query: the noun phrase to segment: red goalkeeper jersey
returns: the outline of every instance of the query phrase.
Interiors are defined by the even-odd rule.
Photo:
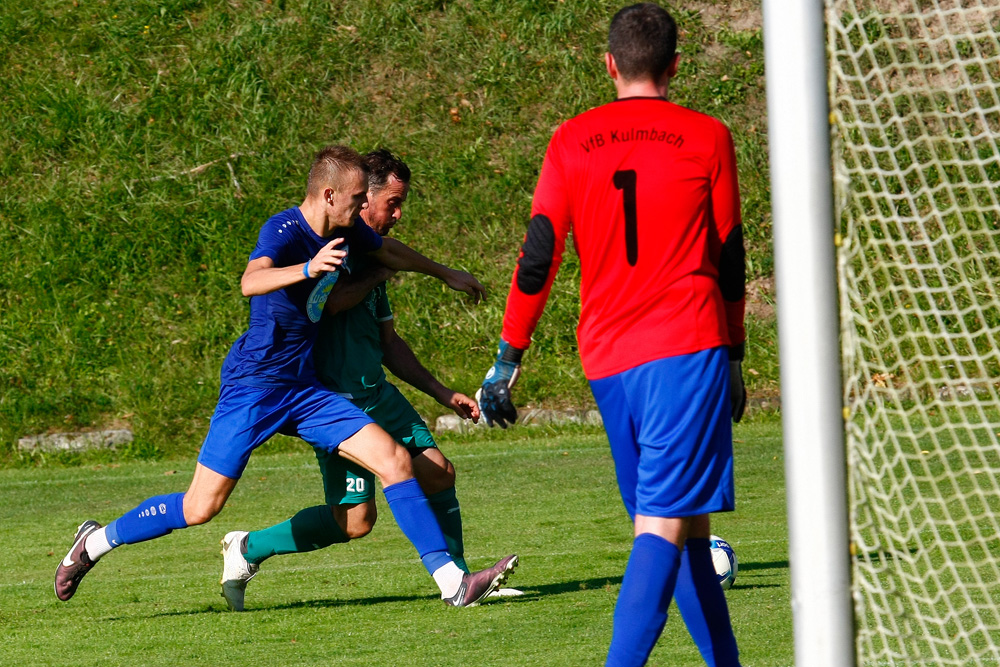
[[[581,262],[581,314],[577,334],[584,372],[589,379],[599,379],[659,358],[686,354],[724,345],[744,343],[744,275],[740,207],[734,148],[728,128],[716,119],[658,98],[626,98],[592,109],[560,125],[549,144],[533,199],[532,217],[518,261],[506,307],[502,338],[515,347],[526,350],[551,289],[570,230]],[[722,253],[735,242],[738,253]],[[720,284],[720,268],[728,278]]]

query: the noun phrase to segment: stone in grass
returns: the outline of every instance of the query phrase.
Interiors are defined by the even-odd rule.
[[[582,423],[597,425],[602,425],[603,421],[598,410],[559,410],[537,409],[520,409],[517,424],[526,425]],[[469,420],[464,420],[453,414],[439,416],[435,423],[435,431],[465,431],[479,427],[486,427],[485,419],[480,419],[479,424],[474,424]]]
[[[18,440],[18,449],[27,452],[59,452],[64,451],[73,452],[97,449],[114,449],[119,445],[127,444],[133,442],[133,432],[128,429],[116,429],[97,431],[44,434],[24,437]]]

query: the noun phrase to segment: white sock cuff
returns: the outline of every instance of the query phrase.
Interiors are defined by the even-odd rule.
[[[432,575],[440,590],[442,599],[451,598],[457,593],[465,573],[452,561],[438,568]]]
[[[93,561],[96,561],[104,555],[112,550],[113,548],[108,539],[106,534],[107,526],[96,530],[87,536],[85,543],[85,549],[89,558]]]

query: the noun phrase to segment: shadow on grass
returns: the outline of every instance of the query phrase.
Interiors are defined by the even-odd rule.
[[[357,598],[321,598],[248,608],[242,613],[247,614],[287,610],[367,606],[388,603],[411,602],[423,600],[434,603],[440,599],[436,596],[414,595],[406,595]],[[487,605],[539,600],[546,597],[568,593],[597,590],[620,586],[623,576],[614,576],[559,582],[522,588],[524,595],[490,599],[482,604]],[[182,610],[151,614],[149,618],[181,616],[200,614],[214,614],[231,613],[221,604],[213,604],[200,609]],[[788,561],[775,561],[767,563],[749,563],[740,565],[740,571],[759,570],[777,568],[787,569]],[[753,589],[782,587],[778,584],[745,584],[735,583],[733,589]],[[516,581],[506,587],[517,587]],[[107,620],[125,620],[118,618],[108,618]]]
[[[321,598],[248,608],[243,613],[265,612],[300,609],[366,606],[387,603],[410,602],[424,600],[434,603],[439,601],[438,596],[408,595],[357,598]],[[523,588],[524,595],[490,599],[485,605],[538,599],[549,596],[621,585],[622,576],[604,577],[555,583]],[[201,614],[215,614],[230,613],[222,602],[197,609],[172,611],[152,614],[148,618],[182,616]],[[126,620],[123,618],[108,617],[107,621]],[[517,581],[504,587],[517,587]]]
[[[617,586],[621,584],[622,576],[604,577],[547,584],[520,588],[525,595],[489,599],[483,605],[539,599],[548,596],[591,590],[602,589],[609,586]],[[407,602],[426,599],[436,601],[440,598],[434,596],[383,596],[371,598],[339,599],[318,599],[268,606],[256,610],[267,611],[290,609],[325,607],[364,606],[375,604],[397,602]],[[514,581],[503,586],[518,588],[518,582]]]
[[[740,572],[771,569],[789,569],[789,560],[780,560],[782,561],[761,562],[763,563],[754,562],[746,563],[740,562],[738,566]]]
[[[242,614],[250,614],[258,612],[316,608],[330,608],[372,605],[386,603],[409,602],[423,600],[437,600],[435,596],[414,595],[410,596],[386,596],[363,598],[322,598],[271,605],[264,605],[247,608]],[[194,615],[199,614],[231,614],[223,602],[196,609],[174,611],[151,614],[147,617],[153,618]],[[112,618],[105,620],[124,620],[124,618]]]
[[[524,588],[524,595],[511,598],[501,598],[497,601],[536,600],[547,596],[591,590],[604,589],[613,586],[620,586],[623,576],[614,576],[612,577],[601,577],[583,580],[559,582]],[[516,581],[512,585],[516,587]]]
[[[786,560],[778,561],[739,563],[739,573],[746,573],[752,571],[775,569],[787,570],[790,563]],[[783,584],[746,583],[745,579],[741,580],[738,575],[737,580],[732,586],[732,590],[749,590],[769,588],[782,588]]]
[[[734,583],[729,590],[735,590],[739,591],[746,590],[746,591],[770,588],[783,588],[784,586],[780,584],[761,584],[757,583],[751,584]]]
[[[615,577],[556,583],[519,589],[525,594],[518,596],[487,599],[481,606],[511,602],[516,603],[520,601],[535,600],[550,596],[620,585],[622,577]],[[315,599],[269,606],[258,609],[250,609],[246,611],[272,611],[308,608],[331,608],[353,606],[367,606],[375,604],[424,600],[434,603],[440,602],[438,596],[381,596],[381,597],[346,599]],[[516,583],[505,585],[505,587],[516,587]]]

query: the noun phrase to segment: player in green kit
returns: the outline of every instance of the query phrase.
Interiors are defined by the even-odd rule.
[[[455,491],[455,470],[450,461],[441,453],[424,421],[397,388],[387,381],[383,365],[395,375],[456,412],[462,418],[478,421],[480,411],[475,400],[440,383],[419,361],[405,341],[396,333],[385,283],[395,272],[358,254],[348,256],[349,276],[341,279],[328,296],[313,357],[320,382],[357,405],[409,451],[415,475],[444,534],[449,553],[459,567],[466,571],[460,507]],[[223,594],[231,610],[243,610],[246,584],[257,573],[260,563],[274,555],[311,551],[369,534],[376,520],[375,478],[369,471],[335,454],[316,451],[323,478],[326,504],[304,509],[288,520],[260,531],[228,533],[223,542],[239,546],[224,548]],[[399,219],[409,190],[410,171],[406,164],[385,149],[364,156],[369,172],[369,207],[361,214],[367,224],[384,238]],[[443,275],[452,270],[439,265],[426,267],[431,275]],[[471,275],[463,274],[462,283],[478,285],[480,297],[485,293]],[[493,595],[519,595],[516,589],[502,589]]]

